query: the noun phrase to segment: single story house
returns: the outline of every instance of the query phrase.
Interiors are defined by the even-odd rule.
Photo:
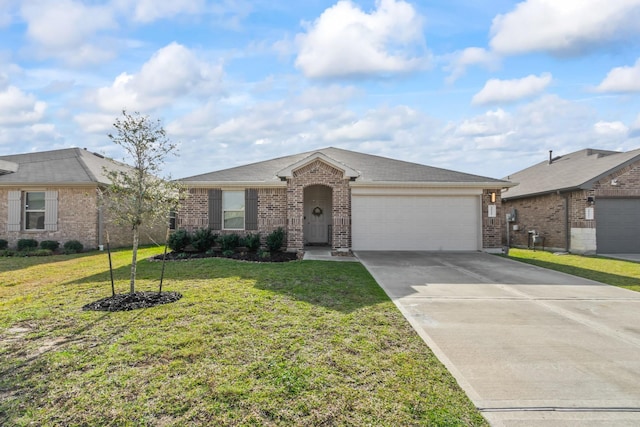
[[[130,227],[115,225],[99,207],[98,200],[98,188],[108,185],[109,181],[105,173],[105,168],[109,170],[123,170],[131,167],[80,148],[71,148],[51,151],[0,156],[0,238],[8,241],[10,246],[14,247],[19,239],[52,240],[58,241],[61,245],[70,240],[79,240],[87,250],[98,248],[106,244],[106,230],[109,233],[111,247],[132,245]],[[146,228],[141,231],[141,243],[164,242],[165,231]]]
[[[621,152],[592,149],[585,149],[553,158],[551,151],[548,159],[507,177],[520,185],[508,189],[501,194],[504,211],[509,217],[508,231],[510,244],[517,247],[531,245],[532,235],[539,235],[539,243],[552,250],[584,254],[640,253],[640,149],[626,152]]]
[[[264,236],[280,226],[287,232],[287,250],[292,251],[304,250],[305,245],[328,245],[335,251],[365,250],[500,251],[502,247],[502,231],[504,224],[500,199],[501,189],[513,185],[505,181],[335,148],[326,148],[180,179],[181,183],[188,188],[189,195],[177,213],[177,228],[190,230],[209,227],[219,233],[260,233]]]

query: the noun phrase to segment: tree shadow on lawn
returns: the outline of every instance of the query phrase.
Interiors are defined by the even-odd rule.
[[[22,256],[0,257],[0,272],[6,272],[15,271],[27,268],[36,267],[42,265],[58,263],[71,261],[80,258],[93,256],[99,254],[98,250],[76,254],[60,254],[45,256]]]
[[[231,280],[236,285],[241,282],[249,282],[253,288],[278,294],[297,300],[343,312],[351,312],[360,308],[389,301],[388,297],[364,267],[358,263],[335,263],[319,261],[297,261],[286,263],[254,263],[215,258],[172,262],[166,262],[162,291],[179,291],[184,298],[176,303],[188,301],[193,297],[197,299],[197,291],[204,289],[200,283],[195,289],[190,286],[190,281],[203,281]],[[141,260],[138,265],[137,282],[136,291],[157,291],[163,263]],[[104,297],[111,296],[111,284],[108,268],[107,271],[65,283],[70,285],[93,283],[104,283]],[[117,284],[116,293],[127,292],[131,266],[129,265],[113,269],[114,280]],[[221,286],[228,286],[221,282]]]

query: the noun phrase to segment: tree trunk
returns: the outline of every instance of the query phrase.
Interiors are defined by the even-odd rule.
[[[133,227],[133,246],[132,263],[131,270],[130,289],[130,293],[134,294],[135,290],[135,284],[137,264],[137,253],[139,241],[139,234],[138,227]]]

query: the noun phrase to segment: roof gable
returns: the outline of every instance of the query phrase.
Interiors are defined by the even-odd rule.
[[[317,160],[323,162],[336,169],[343,172],[343,177],[346,179],[356,178],[360,175],[358,171],[333,159],[322,152],[315,152],[315,153],[301,160],[290,165],[276,173],[277,177],[286,179],[294,176],[294,172],[316,161]]]
[[[640,149],[626,152],[621,152],[592,149],[583,149],[542,162],[510,175],[507,179],[518,183],[518,185],[502,193],[502,198],[506,200],[516,198],[528,197],[556,192],[572,191],[582,189],[590,189],[596,182],[620,169],[640,160]]]

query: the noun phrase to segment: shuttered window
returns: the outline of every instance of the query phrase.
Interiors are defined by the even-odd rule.
[[[57,231],[58,209],[58,195],[57,191],[29,191],[25,192],[15,191],[10,191],[8,195],[8,216],[7,231],[36,230]]]

